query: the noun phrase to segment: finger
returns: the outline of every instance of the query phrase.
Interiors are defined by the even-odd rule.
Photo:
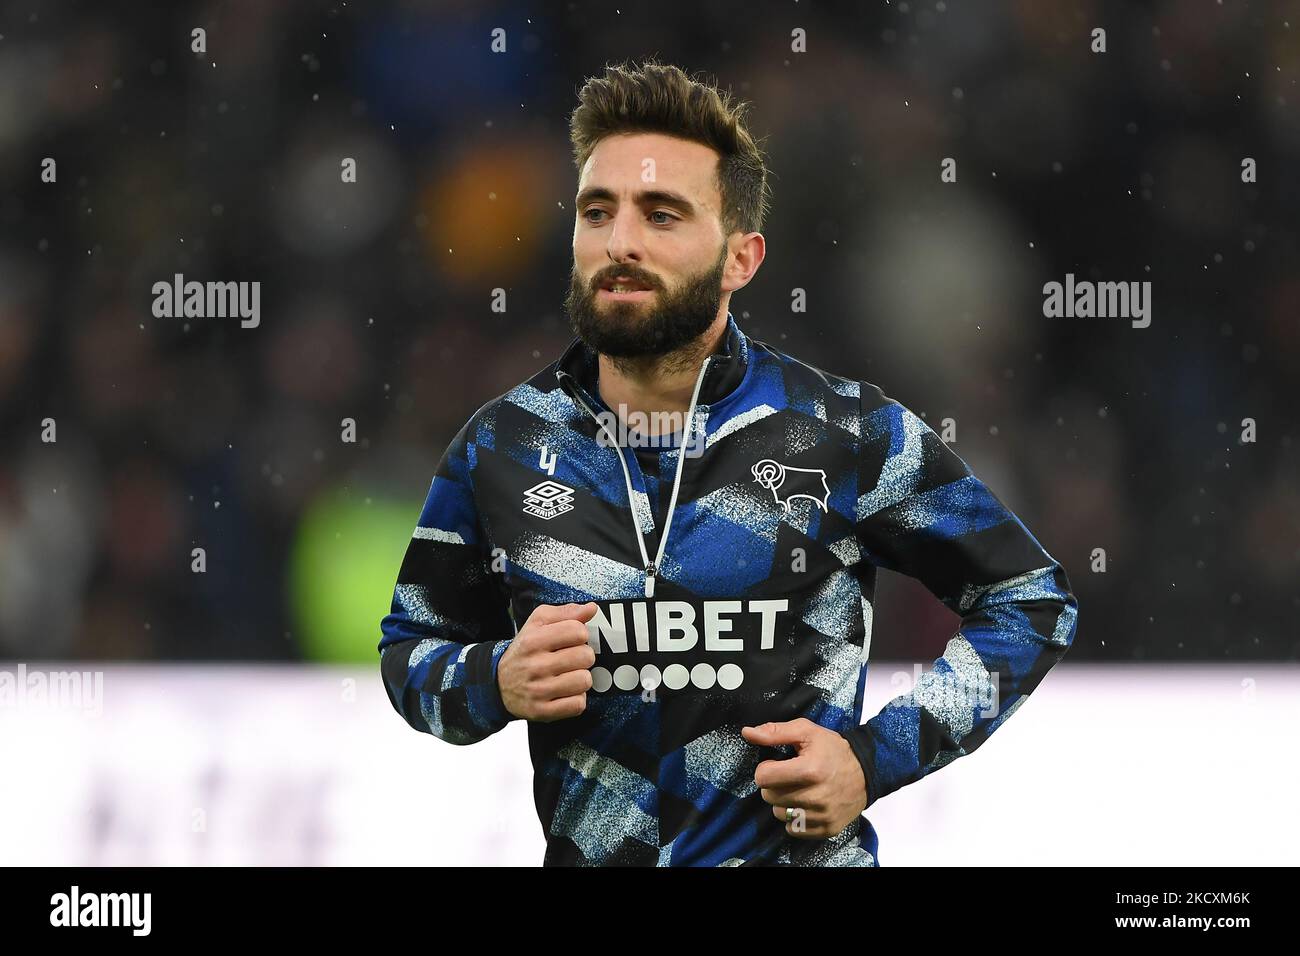
[[[591,671],[584,669],[580,669],[551,677],[538,682],[536,686],[537,697],[550,701],[583,694],[592,687],[593,681]]]
[[[763,800],[774,807],[800,807],[807,808],[819,806],[816,790],[812,788],[779,789],[765,788],[760,788],[760,793]]]
[[[551,605],[541,604],[534,608],[525,622],[525,626],[532,624],[541,625],[562,619],[566,608],[572,605]]]
[[[586,694],[578,694],[541,703],[537,706],[538,719],[544,721],[554,721],[578,716],[586,710]]]
[[[567,619],[541,626],[537,631],[535,646],[539,649],[549,651],[556,651],[589,643],[590,635],[587,625],[581,621]]]
[[[792,829],[797,826],[800,832],[806,831],[811,825],[811,813],[804,808],[796,805],[777,805],[772,808],[773,816],[785,824],[787,832],[797,835]]]
[[[802,756],[779,760],[764,760],[755,768],[754,781],[760,788],[783,789],[791,789],[812,786],[818,782],[815,766],[809,758]]]
[[[778,722],[769,722],[753,727],[742,727],[742,735],[748,742],[763,746],[774,746],[785,744],[804,745],[810,739],[810,727],[815,726],[803,717],[792,721]]]
[[[827,818],[809,812],[803,822],[796,829],[796,821],[791,821],[785,825],[786,831],[792,838],[811,841],[831,839],[838,831],[833,826],[829,824]]]
[[[529,616],[526,623],[548,624],[563,620],[578,619],[585,621],[593,617],[598,608],[592,601],[585,604],[570,603],[561,605],[538,605]]]
[[[810,809],[795,806],[790,808],[791,812],[787,820],[787,807],[773,807],[773,815],[783,823],[787,834],[797,839],[825,839],[830,834],[824,818],[821,814]]]
[[[579,646],[566,647],[544,654],[541,659],[540,676],[555,676],[578,671],[589,670],[595,664],[596,656],[590,645],[585,642]]]

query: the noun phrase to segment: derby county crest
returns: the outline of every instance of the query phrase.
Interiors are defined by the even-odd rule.
[[[788,513],[795,498],[807,498],[816,503],[824,511],[828,511],[829,489],[826,480],[826,472],[821,468],[807,469],[783,465],[771,459],[765,459],[755,464],[752,469],[755,480],[763,487],[772,491],[775,501],[783,506],[783,513]]]

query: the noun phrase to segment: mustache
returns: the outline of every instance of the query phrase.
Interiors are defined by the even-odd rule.
[[[645,286],[651,289],[658,289],[662,286],[655,277],[639,271],[624,267],[620,268],[607,270],[593,277],[590,284],[591,290],[597,290],[607,282],[624,275],[634,282]]]

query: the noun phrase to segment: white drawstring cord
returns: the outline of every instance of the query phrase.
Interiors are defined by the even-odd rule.
[[[588,414],[605,433],[618,455],[625,479],[630,511],[632,515],[645,575],[645,597],[654,597],[655,579],[664,556],[673,514],[678,496],[686,452],[694,425],[695,413],[702,384],[711,356],[705,359],[695,384],[679,450],[679,457],[671,496],[658,551],[654,563],[650,563],[637,511],[635,494],[624,454],[621,446],[599,418],[575,391],[573,396]]]
[[[654,564],[648,569],[646,584],[646,597],[652,597],[654,589],[654,577],[661,565],[678,496],[687,449],[694,426],[695,413],[703,379],[711,357],[705,359],[695,385],[679,449],[678,460],[671,498],[669,503],[659,547]]]

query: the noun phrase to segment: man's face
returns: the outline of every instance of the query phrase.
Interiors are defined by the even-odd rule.
[[[574,261],[565,307],[575,332],[588,346],[603,354],[625,358],[666,354],[699,337],[713,322],[720,310],[722,277],[728,250],[720,223],[720,194],[716,181],[718,154],[707,146],[659,134],[641,133],[607,136],[597,146],[580,174],[573,243]]]

